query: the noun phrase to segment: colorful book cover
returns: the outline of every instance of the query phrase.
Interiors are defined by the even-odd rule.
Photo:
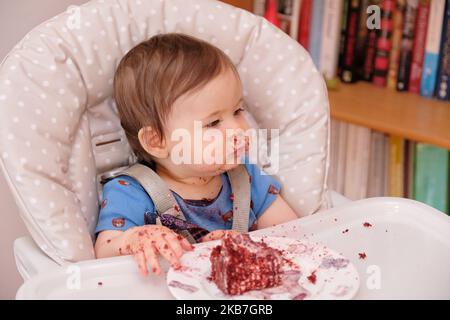
[[[441,46],[440,60],[439,71],[437,80],[436,97],[441,100],[450,100],[450,0],[447,0],[446,7],[446,12],[444,18],[444,22],[442,35]]]
[[[302,0],[301,4],[300,15],[299,27],[298,38],[298,42],[307,50],[309,50],[309,38],[311,21],[312,11],[312,0]]]
[[[339,51],[340,28],[343,0],[325,0],[324,13],[322,32],[322,39],[320,59],[320,70],[326,80],[330,80],[336,77]]]
[[[415,38],[413,48],[412,62],[410,74],[409,85],[409,92],[420,94],[420,85],[422,74],[423,61],[424,57],[424,52],[426,44],[426,39],[428,24],[428,20],[430,8],[430,0],[420,0],[418,9],[417,13]]]
[[[321,41],[322,37],[322,30],[324,15],[325,4],[325,0],[315,0],[312,4],[312,16],[310,30],[309,47],[309,51],[313,61],[317,68],[320,68]]]
[[[360,15],[357,37],[356,42],[355,54],[356,76],[359,80],[363,78],[364,66],[365,57],[366,53],[366,49],[368,30],[367,23],[368,15],[367,10],[370,3],[369,0],[361,0]]]
[[[404,197],[404,155],[405,141],[402,137],[390,136],[389,139],[389,196],[394,197]]]
[[[413,195],[414,173],[414,160],[415,146],[415,142],[408,140],[406,141],[405,142],[405,162],[404,185],[404,197],[406,198],[413,199]]]
[[[338,74],[341,78],[345,49],[346,34],[347,28],[348,13],[349,5],[349,1],[351,0],[344,0],[343,6],[343,10],[341,22],[341,37],[339,43],[339,49],[338,70]]]
[[[341,80],[346,83],[352,83],[357,80],[355,72],[355,55],[356,41],[359,22],[360,6],[360,0],[349,0],[348,15],[346,30],[346,36],[344,48],[344,52],[342,69]]]
[[[397,78],[397,91],[407,91],[408,89],[410,74],[412,59],[412,53],[415,35],[416,17],[417,16],[418,0],[407,0],[405,16],[402,32],[402,39],[401,44],[399,66]]]
[[[381,17],[381,31],[377,40],[377,48],[375,58],[373,78],[372,81],[376,86],[385,87],[387,83],[387,73],[388,73],[391,48],[391,39],[392,33],[393,23],[392,19],[395,8],[395,0],[382,0],[381,5],[382,14]]]
[[[425,203],[443,212],[448,213],[448,195],[449,181],[448,177],[449,169],[449,150],[422,143],[417,143],[415,151],[415,165],[414,188],[414,199]]]
[[[439,64],[439,57],[441,44],[442,30],[444,21],[443,21],[445,10],[445,2],[441,0],[431,0],[429,22],[428,27],[425,53],[421,83],[421,95],[425,97],[433,97],[436,86],[436,82]]]
[[[397,74],[399,65],[400,49],[401,42],[402,36],[402,30],[405,12],[406,4],[406,0],[396,0],[396,9],[394,10],[393,23],[392,44],[389,65],[388,77],[387,88],[395,89],[397,85]]]
[[[380,30],[376,28],[374,29],[369,29],[368,32],[365,53],[365,57],[363,71],[363,80],[371,82],[372,80],[374,70],[374,66],[376,51],[377,41],[379,34]],[[382,0],[370,0],[369,5],[375,5],[379,6]]]

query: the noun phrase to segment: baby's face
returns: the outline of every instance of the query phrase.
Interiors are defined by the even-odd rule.
[[[242,133],[249,128],[244,115],[244,103],[242,93],[241,83],[231,69],[228,69],[196,92],[182,97],[175,102],[168,120],[166,128],[166,140],[171,162],[178,165],[180,170],[193,176],[213,176],[231,169],[237,166],[237,159],[245,154],[249,146],[249,142]]]

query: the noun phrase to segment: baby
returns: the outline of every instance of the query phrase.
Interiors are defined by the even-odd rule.
[[[204,134],[214,130],[222,134],[224,141],[228,130],[244,131],[249,128],[246,119],[240,78],[231,60],[219,49],[201,40],[182,34],[173,33],[155,36],[133,48],[122,59],[117,69],[114,80],[114,95],[122,125],[132,148],[140,163],[151,167],[168,186],[187,222],[195,227],[194,239],[201,242],[221,239],[227,232],[232,232],[233,206],[234,197],[227,172],[239,165],[244,165],[249,175],[251,196],[249,219],[249,230],[265,228],[298,218],[294,212],[279,194],[280,186],[276,180],[265,174],[254,164],[230,162],[228,152],[213,157],[213,161],[180,162],[174,156],[176,143],[173,139],[173,133],[181,129],[194,137],[199,122]],[[132,255],[136,258],[141,274],[148,275],[150,268],[156,275],[161,273],[158,255],[168,260],[175,269],[180,267],[180,256],[194,247],[172,226],[155,224],[157,214],[153,201],[140,184],[134,179],[127,176],[120,176],[109,181],[104,185],[103,198],[96,232],[98,236],[95,245],[96,257],[101,258],[122,255]],[[193,154],[206,152],[209,143],[203,143],[200,149],[192,147]],[[249,148],[239,148],[238,155],[234,149],[233,157],[244,155]]]

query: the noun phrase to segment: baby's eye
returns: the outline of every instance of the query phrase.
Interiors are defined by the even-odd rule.
[[[244,111],[244,108],[241,108],[237,109],[235,112],[234,110],[234,115],[237,115]]]
[[[207,124],[205,127],[209,127],[208,128],[217,126],[220,122],[220,120],[216,120],[214,121],[213,121]]]

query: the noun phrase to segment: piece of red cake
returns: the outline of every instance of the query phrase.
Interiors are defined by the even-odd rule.
[[[231,235],[227,234],[222,240],[221,244],[212,249],[210,258],[211,264],[211,274],[210,279],[225,293],[231,295],[239,295],[251,290],[258,290],[273,287],[280,285],[282,280],[281,273],[281,268],[284,261],[283,256],[281,251],[270,247],[264,242],[254,242],[248,234]]]

